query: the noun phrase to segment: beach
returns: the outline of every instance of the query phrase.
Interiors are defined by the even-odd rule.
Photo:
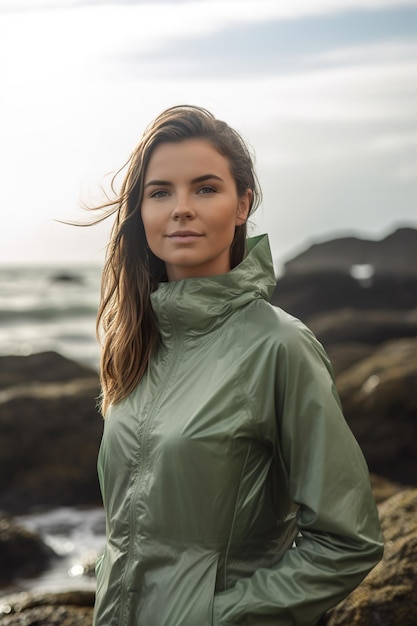
[[[72,626],[90,625],[95,586],[94,565],[105,544],[105,518],[98,485],[96,461],[103,423],[97,407],[99,349],[95,335],[95,318],[99,297],[100,267],[4,267],[0,269],[0,434],[2,445],[0,456],[0,549],[11,557],[0,573],[0,625],[19,625],[18,615],[43,610],[43,624],[55,624],[45,614],[73,613]],[[377,246],[352,242],[361,250],[360,265],[375,268],[373,273],[352,275],[350,252],[343,261],[343,242],[304,251],[279,279],[271,301],[304,321],[323,344],[331,360],[346,419],[358,441],[368,463],[386,544],[384,559],[349,598],[323,618],[323,626],[415,625],[417,618],[415,579],[417,572],[417,403],[414,396],[417,383],[417,272],[416,267],[417,231],[402,229]],[[332,253],[337,255],[338,267],[332,262]],[[389,263],[390,254],[396,258],[395,266]],[[28,544],[22,555],[21,542]]]
[[[0,266],[0,355],[14,355],[23,356],[46,351],[53,351],[97,371],[98,366],[99,348],[95,333],[95,320],[99,296],[101,267],[92,265],[72,268],[55,266],[22,266]],[[73,588],[80,589],[94,589],[95,583],[93,576],[83,576],[86,561],[96,558],[104,546],[104,513],[102,508],[61,507],[16,517],[16,522],[39,534],[58,556],[51,564],[51,568],[36,578],[16,579],[12,586],[0,592],[0,596],[11,590],[61,591]],[[97,414],[96,420],[100,421],[101,417]]]

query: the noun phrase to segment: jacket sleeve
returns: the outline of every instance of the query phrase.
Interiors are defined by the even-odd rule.
[[[278,351],[276,374],[276,452],[285,468],[290,499],[298,506],[297,518],[298,534],[294,547],[288,550],[273,569],[258,569],[251,578],[241,578],[233,588],[222,593],[215,603],[215,612],[220,618],[218,624],[244,624],[248,626],[312,626],[329,609],[350,593],[382,557],[383,547],[375,502],[370,487],[368,469],[360,449],[343,416],[330,365],[322,347],[309,330],[297,320],[293,320],[286,331],[286,338]]]

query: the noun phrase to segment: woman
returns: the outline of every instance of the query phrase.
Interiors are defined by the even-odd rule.
[[[250,155],[239,135],[202,108],[181,105],[165,111],[148,127],[131,158],[121,190],[111,208],[117,212],[103,277],[102,303],[99,318],[105,332],[101,368],[105,424],[98,465],[107,522],[107,545],[98,565],[94,626],[314,625],[325,611],[347,595],[380,559],[382,548],[377,515],[362,454],[344,420],[325,352],[309,330],[295,319],[267,302],[276,284],[266,235],[246,240],[246,221],[259,202],[260,194]]]

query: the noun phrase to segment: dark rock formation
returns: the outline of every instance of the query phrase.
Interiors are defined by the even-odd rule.
[[[336,344],[363,344],[374,347],[390,339],[411,338],[417,337],[417,310],[404,312],[388,311],[361,311],[351,308],[339,310],[331,313],[326,313],[312,317],[307,324],[327,349]]]
[[[38,506],[57,506],[91,504],[101,503],[96,470],[96,459],[102,431],[102,420],[96,408],[96,399],[99,393],[97,374],[52,353],[30,357],[0,357],[2,386],[0,393],[0,439],[2,443],[0,454],[0,507],[11,512],[24,512]]]
[[[331,271],[325,271],[312,274],[295,274],[287,273],[278,279],[277,284],[271,299],[272,304],[282,308],[291,314],[305,321],[315,314],[325,311],[333,311],[348,306],[360,301],[363,289],[357,281],[349,275]]]
[[[417,339],[403,339],[388,342],[382,345],[368,357],[358,362],[337,377],[336,382],[343,406],[346,419],[359,442],[372,472],[404,484],[417,485]]]
[[[81,275],[73,274],[69,272],[62,271],[51,276],[50,281],[56,283],[69,283],[82,284],[84,281]]]
[[[308,323],[313,316],[325,312],[332,312],[347,308],[363,311],[407,311],[417,307],[417,229],[406,228],[398,230],[381,241],[370,241],[349,237],[327,241],[313,246],[285,264],[285,273],[278,281],[272,299],[273,303]],[[363,279],[354,276],[353,268],[358,268],[372,266],[374,273]]]
[[[322,622],[328,626],[413,626],[417,625],[417,489],[406,489],[394,495],[380,505],[379,510],[382,530],[385,542],[385,551],[383,559],[371,572],[357,589],[334,609],[328,613]]]
[[[10,517],[0,513],[0,586],[4,586],[9,584],[16,578],[20,577],[25,578],[37,576],[46,569],[54,555],[53,551],[47,546],[46,546],[38,535],[27,530],[20,526]]]
[[[333,312],[340,309],[349,308],[359,311],[408,311],[413,308],[417,307],[417,277],[395,277],[385,276],[375,277],[368,286],[363,286],[360,282],[348,275],[331,271],[300,274],[286,274],[278,279],[271,301],[275,305],[280,307],[304,321],[308,321],[315,315],[325,312]]]
[[[381,503],[399,492],[409,488],[409,486],[394,482],[380,476],[370,473],[370,479],[372,490],[375,500],[377,504],[381,504]]]
[[[326,345],[326,350],[332,365],[335,376],[337,376],[351,367],[358,362],[370,356],[373,352],[375,347],[364,343],[351,342],[341,343],[328,343],[320,337],[321,342]],[[319,337],[318,332],[315,336]]]
[[[17,385],[28,385],[32,383],[42,383],[61,382],[78,379],[91,379],[96,376],[96,373],[87,367],[70,360],[54,352],[44,352],[27,356],[14,356],[0,357],[0,389],[6,388]]]
[[[375,276],[382,275],[400,277],[412,276],[417,278],[417,230],[413,228],[400,228],[380,241],[370,240],[354,237],[348,237],[338,238],[315,244],[294,258],[285,263],[285,271],[289,274],[307,274],[319,272],[337,271],[348,275],[353,265],[369,265],[373,267]]]
[[[0,599],[0,626],[91,626],[93,614],[94,593],[85,591],[74,591],[63,593],[23,593],[11,595]]]
[[[305,322],[323,344],[332,362],[346,417],[363,450],[372,471],[385,477],[407,484],[417,484],[417,406],[414,390],[417,384],[417,229],[400,229],[380,242],[347,237],[315,245],[286,264],[286,274],[278,280],[272,302]],[[353,278],[351,271],[353,265],[372,265],[374,272],[366,281]]]

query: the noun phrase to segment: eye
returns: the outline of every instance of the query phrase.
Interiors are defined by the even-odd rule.
[[[197,193],[202,194],[207,194],[216,193],[217,191],[215,187],[209,185],[205,185],[205,186],[199,188],[197,192]]]
[[[149,195],[150,198],[156,198],[156,199],[160,198],[164,198],[168,196],[168,192],[165,190],[156,190],[152,192]]]

